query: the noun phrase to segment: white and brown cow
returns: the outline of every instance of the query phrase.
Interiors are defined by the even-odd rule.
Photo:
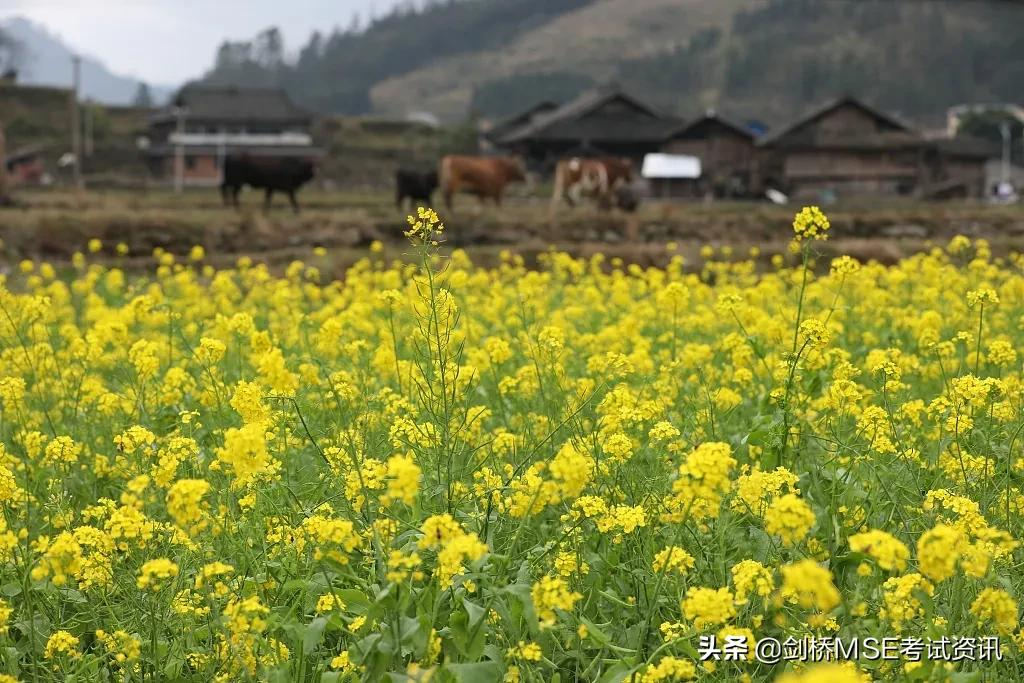
[[[559,160],[555,170],[554,189],[551,206],[552,211],[563,201],[574,207],[584,198],[594,199],[600,207],[614,205],[618,190],[632,182],[634,175],[633,163],[627,159],[610,157],[598,158],[575,158]]]

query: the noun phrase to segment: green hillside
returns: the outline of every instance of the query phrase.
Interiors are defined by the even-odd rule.
[[[0,84],[0,123],[4,125],[9,153],[30,149],[40,151],[48,169],[62,179],[66,180],[58,169],[57,161],[62,155],[71,151],[70,95],[68,90],[47,87]],[[137,137],[145,132],[150,111],[138,108],[83,104],[80,111],[83,121],[83,129],[91,131],[91,148],[83,141],[83,169],[86,174],[108,174],[113,168],[121,178],[141,177],[145,172],[145,164],[137,146]]]
[[[277,32],[268,31],[249,42],[224,44],[206,80],[223,83],[284,85],[298,101],[321,112],[398,115],[417,110],[429,110],[454,121],[473,113],[501,117],[539,98],[566,99],[597,82],[614,79],[682,115],[713,106],[736,116],[779,122],[838,92],[853,92],[910,117],[938,122],[947,106],[966,101],[1019,101],[1024,74],[1024,5],[996,0],[632,0],[447,0],[418,11],[399,11],[368,26],[315,35],[291,62]]]

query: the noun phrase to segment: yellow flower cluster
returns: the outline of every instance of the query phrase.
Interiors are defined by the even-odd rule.
[[[692,622],[695,629],[701,630],[707,627],[723,624],[736,615],[733,595],[728,588],[715,589],[704,587],[693,587],[688,589],[681,606],[684,617]]]
[[[885,531],[876,529],[848,537],[851,551],[865,553],[877,562],[880,567],[887,571],[902,571],[906,568],[909,557],[909,551],[904,543]]]
[[[814,513],[808,504],[797,495],[791,493],[775,498],[764,514],[765,528],[768,533],[779,537],[784,545],[792,546],[800,542],[808,533],[816,521]]]
[[[480,560],[488,551],[487,545],[483,543],[475,532],[465,532],[461,525],[449,514],[431,516],[426,520],[421,528],[423,535],[419,542],[420,548],[437,549],[437,578],[442,589],[451,587],[455,577],[465,571],[464,563]]]
[[[801,255],[776,255],[768,269],[735,250],[705,248],[705,263],[688,263],[673,250],[665,267],[642,267],[599,255],[584,259],[550,250],[530,268],[519,254],[500,253],[484,268],[462,251],[436,247],[440,218],[426,209],[412,217],[415,263],[390,259],[380,244],[333,282],[329,251],[274,268],[243,258],[223,269],[204,264],[205,252],[156,253],[154,266],[128,272],[79,256],[67,267],[31,262],[0,279],[0,581],[0,645],[23,680],[173,680],[185,683],[267,680],[643,680],[866,680],[858,664],[766,667],[747,657],[702,663],[693,655],[698,635],[736,642],[827,635],[1001,636],[1004,658],[984,666],[992,680],[1016,680],[1024,662],[1024,638],[1018,618],[1020,539],[1024,533],[1022,317],[1024,258],[963,238],[889,265],[821,255],[828,219],[809,207],[794,222]],[[871,666],[870,673],[886,680],[943,680],[952,674],[941,662],[922,661],[915,667]],[[961,662],[955,674],[980,672]]]
[[[819,240],[827,240],[827,233],[831,226],[828,217],[816,206],[808,206],[801,209],[796,215],[793,222],[793,230],[798,240],[810,239]]]
[[[167,558],[157,558],[159,559],[150,560],[145,563],[140,570],[137,581],[137,585],[140,590],[144,590],[159,591],[164,585],[166,580],[176,578],[179,572],[179,566]]]
[[[410,238],[417,238],[425,241],[431,238],[434,234],[443,232],[444,226],[436,212],[432,208],[418,207],[416,216],[408,216],[408,222],[410,229],[403,234]]]
[[[652,568],[656,573],[669,572],[684,573],[695,565],[695,559],[684,549],[676,546],[672,546],[660,551],[656,554],[652,563]]]
[[[531,591],[532,600],[542,627],[553,627],[557,619],[556,610],[571,611],[576,603],[583,597],[580,593],[570,590],[568,583],[562,577],[552,576],[545,576],[533,584]]]

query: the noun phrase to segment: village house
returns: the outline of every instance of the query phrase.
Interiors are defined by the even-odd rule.
[[[225,155],[245,153],[254,156],[300,157],[306,158],[322,156],[323,152],[314,146],[310,132],[312,115],[291,102],[284,90],[276,88],[251,88],[190,85],[181,89],[168,107],[161,110],[150,119],[149,135],[145,150],[151,171],[158,177],[167,179],[174,178],[176,159],[180,149],[183,182],[189,185],[209,185],[219,183]]]
[[[662,151],[668,154],[693,156],[700,160],[701,175],[698,193],[722,197],[741,197],[749,195],[757,153],[754,133],[742,126],[730,121],[713,111],[708,111],[705,115],[685,124],[670,134],[662,147]]]
[[[38,185],[47,184],[49,177],[46,172],[42,154],[42,149],[37,146],[17,150],[6,156],[3,161],[7,172],[9,181],[14,185]]]
[[[525,121],[520,125],[505,126],[501,133],[492,137],[493,142],[500,148],[523,155],[534,167],[551,168],[559,159],[571,156],[600,156],[607,155],[627,157],[639,162],[645,154],[658,152],[667,136],[682,124],[679,119],[661,112],[615,86],[606,86],[582,94],[573,100],[555,108],[519,115]]]
[[[974,198],[984,197],[995,193],[995,181],[991,173],[991,165],[994,160],[998,165],[999,147],[988,141],[966,136],[932,138],[927,142],[924,154],[924,172],[919,194],[924,199]]]
[[[922,174],[922,152],[925,142],[922,136],[905,123],[852,97],[842,97],[826,104],[760,140],[757,181],[762,187],[779,189],[795,197],[807,197],[865,195],[911,195],[917,190]]]
[[[760,189],[775,188],[796,197],[806,197],[820,200],[863,195],[911,196],[920,198],[979,197],[985,194],[985,163],[994,154],[990,146],[968,138],[928,138],[905,122],[855,98],[847,96],[832,101],[760,140],[753,184]]]
[[[523,111],[495,122],[484,130],[482,134],[482,145],[484,149],[493,148],[505,136],[513,131],[524,127],[532,123],[538,118],[558,108],[558,104],[550,100],[543,100]]]

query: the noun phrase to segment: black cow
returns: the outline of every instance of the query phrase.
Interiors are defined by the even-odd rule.
[[[225,157],[223,169],[223,178],[220,188],[225,205],[239,206],[238,195],[244,185],[265,189],[264,210],[269,210],[274,191],[287,193],[294,212],[300,211],[295,194],[299,188],[315,176],[315,167],[313,161],[305,158],[287,157],[258,157],[244,154]]]
[[[398,169],[395,177],[396,189],[396,206],[401,209],[406,198],[410,198],[414,202],[422,202],[425,206],[430,203],[432,194],[438,188],[439,182],[437,170],[423,172],[409,169]]]

